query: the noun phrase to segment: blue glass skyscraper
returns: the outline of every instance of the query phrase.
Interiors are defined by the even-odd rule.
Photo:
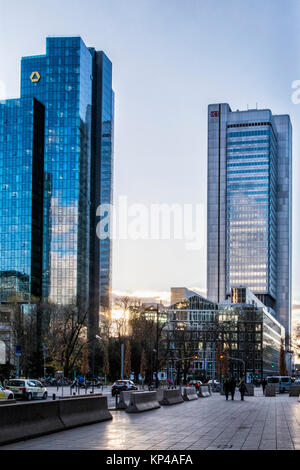
[[[45,108],[43,206],[42,299],[58,304],[76,304],[83,310],[89,310],[89,322],[96,327],[100,308],[106,309],[110,307],[111,289],[111,248],[109,240],[105,240],[102,246],[96,234],[96,209],[102,203],[110,203],[112,198],[113,152],[113,112],[112,65],[104,53],[87,47],[80,37],[47,38],[45,55],[22,58],[21,71],[21,100],[37,99]]]
[[[42,248],[44,157],[44,106],[34,98],[10,100],[0,103],[0,302],[30,302],[40,298],[42,294]]]

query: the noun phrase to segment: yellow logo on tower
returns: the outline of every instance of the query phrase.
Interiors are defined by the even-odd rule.
[[[36,83],[39,82],[40,78],[41,78],[39,72],[35,71],[31,73],[30,78],[30,79],[32,83]]]

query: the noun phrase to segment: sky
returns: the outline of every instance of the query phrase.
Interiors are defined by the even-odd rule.
[[[80,35],[87,45],[104,51],[113,62],[113,85],[115,92],[115,154],[114,199],[117,206],[120,197],[126,197],[129,204],[190,204],[202,208],[202,217],[199,230],[204,241],[198,249],[188,250],[186,240],[114,240],[113,257],[113,291],[120,293],[167,297],[171,286],[185,286],[206,292],[206,217],[207,165],[207,107],[209,103],[228,102],[232,109],[270,108],[274,114],[290,114],[293,127],[293,302],[300,305],[300,226],[299,144],[300,104],[294,104],[291,98],[293,92],[292,83],[300,78],[299,44],[300,40],[300,2],[296,0],[151,0],[52,0],[48,2],[40,0],[0,0],[0,98],[19,97],[20,57],[45,53],[45,40],[47,36]]]

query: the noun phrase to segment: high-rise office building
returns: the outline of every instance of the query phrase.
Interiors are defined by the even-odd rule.
[[[212,301],[220,302],[229,296],[231,287],[245,284],[268,307],[275,313],[278,320],[285,328],[285,332],[289,335],[291,323],[291,222],[292,146],[292,126],[288,115],[272,115],[271,110],[262,110],[232,111],[228,104],[216,104],[208,106],[208,151],[207,266],[207,295]]]
[[[59,304],[77,304],[83,310],[89,310],[89,326],[97,328],[99,310],[110,308],[111,288],[111,249],[110,240],[99,241],[96,234],[96,226],[100,219],[96,215],[97,207],[103,203],[112,203],[114,97],[112,87],[112,64],[104,53],[87,47],[80,37],[47,38],[45,55],[26,57],[22,58],[21,71],[21,100],[38,100],[45,108],[43,191],[43,231],[41,238],[43,247],[42,266],[42,299]],[[7,271],[18,270],[16,257]],[[16,130],[27,133],[19,122]],[[22,154],[17,158],[20,166]]]
[[[43,208],[44,152],[44,106],[34,98],[10,100],[0,103],[0,302],[16,301],[21,302],[29,302],[42,296],[42,242]]]

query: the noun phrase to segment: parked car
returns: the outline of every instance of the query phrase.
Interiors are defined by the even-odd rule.
[[[199,380],[190,380],[187,385],[189,387],[195,387],[197,391],[199,388],[201,384],[202,386],[202,382]]]
[[[209,379],[207,383],[210,384],[212,384],[214,381],[214,385],[220,385],[220,382],[218,380],[214,380],[210,379],[210,381]]]
[[[7,382],[6,388],[11,391],[12,391],[16,399],[18,398],[30,400],[37,398],[46,400],[48,395],[47,388],[42,385],[39,381],[31,379],[12,379]]]
[[[211,388],[212,392],[220,392],[221,390],[221,385],[219,381],[218,380],[214,380],[210,379],[211,380],[207,380],[209,381],[206,383],[211,385]]]
[[[112,391],[111,389],[112,396],[114,396],[120,393],[121,391],[138,390],[138,388],[134,383],[133,381],[129,380],[117,380],[112,386]]]
[[[0,399],[8,400],[10,399],[14,399],[14,395],[13,392],[9,390],[4,388],[4,387],[0,385]]]

